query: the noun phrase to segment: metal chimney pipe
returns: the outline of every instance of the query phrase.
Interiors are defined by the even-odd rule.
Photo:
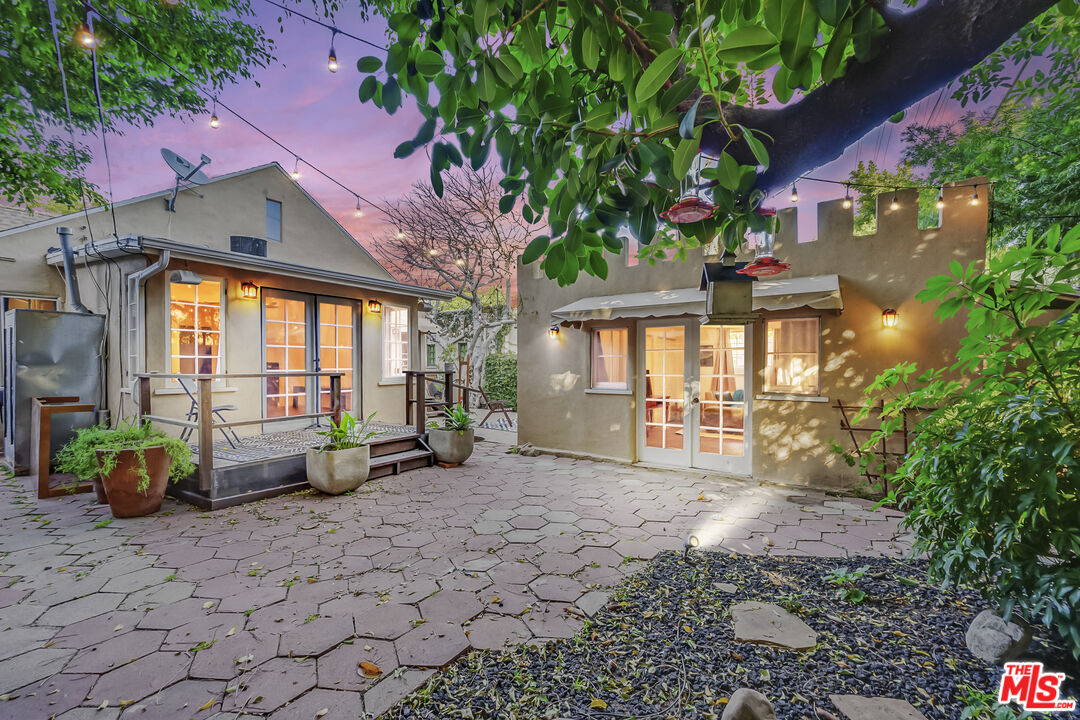
[[[71,230],[67,227],[60,227],[56,229],[60,239],[63,261],[63,268],[64,280],[68,291],[69,301],[75,311],[85,314],[91,314],[90,310],[82,303],[75,271],[74,257],[70,242]]]

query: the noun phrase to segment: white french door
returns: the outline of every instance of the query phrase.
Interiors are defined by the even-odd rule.
[[[752,325],[701,325],[695,320],[645,321],[639,324],[638,395],[640,399],[638,416],[639,458],[644,462],[683,467],[695,467],[743,475],[750,475],[751,424],[750,419],[751,357]]]

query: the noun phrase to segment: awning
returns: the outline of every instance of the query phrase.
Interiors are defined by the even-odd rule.
[[[579,323],[589,321],[615,319],[633,319],[687,315],[702,316],[705,312],[705,292],[696,288],[683,288],[670,290],[642,292],[584,298],[554,310],[551,317],[565,323]],[[843,310],[837,274],[774,280],[759,280],[753,283],[753,310],[775,311],[806,307],[817,309]]]

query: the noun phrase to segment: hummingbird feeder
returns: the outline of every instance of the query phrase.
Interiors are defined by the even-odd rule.
[[[760,209],[756,212],[768,219],[766,228],[751,235],[754,246],[754,261],[736,270],[737,273],[756,277],[775,275],[790,270],[791,265],[777,259],[774,252],[775,238],[776,211],[772,209]]]
[[[675,224],[683,224],[699,222],[713,217],[715,210],[714,206],[708,202],[696,196],[687,196],[667,210],[660,213],[661,217]]]

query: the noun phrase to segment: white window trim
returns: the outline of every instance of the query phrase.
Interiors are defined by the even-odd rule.
[[[599,394],[630,394],[630,335],[629,326],[621,325],[605,326],[589,328],[588,356],[589,378],[589,385],[587,392]],[[622,383],[605,383],[598,385],[594,384],[593,366],[594,360],[594,354],[593,350],[597,331],[622,330],[626,335],[626,353],[622,356],[626,364],[626,380]],[[609,355],[606,357],[618,357],[618,355]]]
[[[227,366],[228,288],[228,279],[218,276],[201,276],[204,281],[219,282],[221,286],[221,316],[219,338],[219,361],[217,374],[226,374]],[[171,372],[171,334],[172,330],[171,317],[172,288],[173,282],[166,277],[166,287],[164,307],[165,324],[164,351],[164,357],[168,368],[166,372]],[[173,394],[172,389],[179,393],[183,393],[182,389],[178,387],[176,379],[169,379],[166,387],[161,389],[153,394]],[[225,380],[215,378],[212,382],[212,391],[217,392],[227,392],[232,390],[225,385]]]
[[[383,312],[379,315],[381,319],[380,338],[380,361],[381,379],[379,384],[403,384],[405,380],[404,372],[399,375],[387,375],[387,324],[388,310],[392,309],[404,311],[406,316],[406,325],[407,337],[405,363],[405,370],[408,367],[412,352],[412,321],[410,309],[406,306],[392,304],[383,302]]]
[[[806,400],[819,402],[828,401],[825,397],[821,395],[822,383],[822,346],[821,342],[822,334],[822,315],[799,315],[795,316],[766,318],[763,324],[762,333],[762,394],[755,399]],[[817,386],[813,392],[803,393],[796,393],[765,389],[765,380],[768,370],[768,325],[769,321],[802,320],[815,319],[817,323],[817,346],[816,351],[818,372],[817,377]]]

